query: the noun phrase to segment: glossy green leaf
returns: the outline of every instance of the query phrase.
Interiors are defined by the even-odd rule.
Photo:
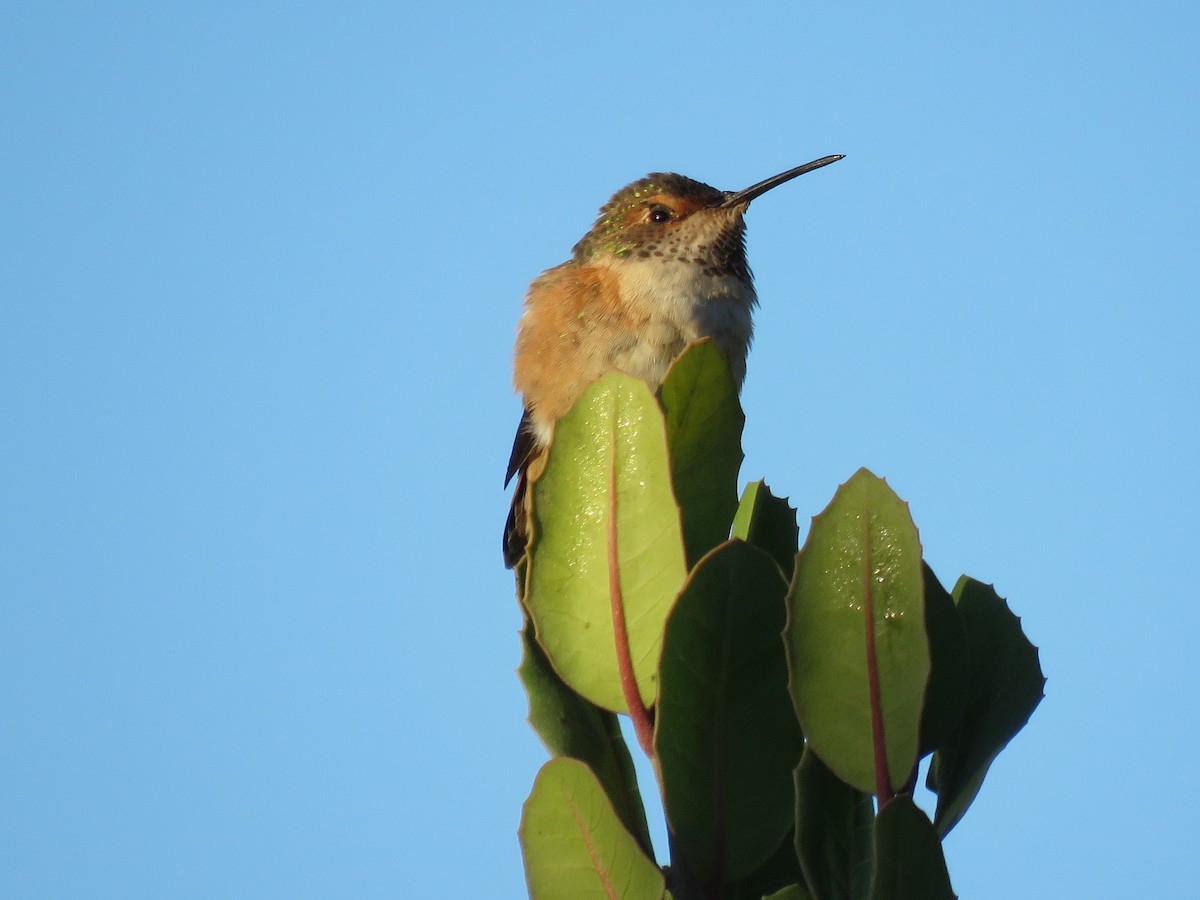
[[[786,578],[790,579],[799,542],[799,533],[795,509],[790,506],[786,498],[779,498],[772,495],[764,480],[748,483],[743,493],[733,522],[733,535],[768,552],[780,567]]]
[[[657,693],[657,671],[664,621],[685,578],[686,566],[679,514],[671,488],[665,429],[660,408],[645,382],[614,372],[591,385],[569,413],[558,424],[545,468],[533,483],[534,522],[526,605],[535,623],[537,637],[558,674],[573,689],[597,705],[616,711],[628,711],[618,668],[617,626],[626,630],[629,655],[643,704],[652,706]]]
[[[877,817],[875,825],[876,839],[875,879],[870,896],[871,900],[955,900],[939,839],[927,817],[913,802],[909,795],[901,795],[885,805]]]
[[[768,554],[741,541],[729,541],[708,554],[692,573],[668,621],[662,654],[660,695],[656,718],[655,744],[673,849],[693,879],[703,884],[732,883],[746,876],[767,859],[788,829],[794,813],[791,774],[801,754],[801,738],[787,690],[787,671],[783,643],[785,582]]]
[[[710,340],[704,339],[691,345],[672,364],[659,390],[659,397],[665,415],[675,497],[680,507],[689,568],[694,566],[705,553],[728,538],[730,526],[737,504],[737,477],[743,457],[741,446],[744,417],[727,360]]]
[[[954,740],[935,754],[928,785],[939,794],[934,822],[940,835],[946,835],[963,816],[976,795],[993,760],[1027,721],[1042,699],[1045,682],[1036,648],[1023,633],[1020,621],[993,587],[963,576],[952,592],[968,639],[970,663],[969,690],[962,726]]]
[[[658,900],[664,896],[665,882],[660,868],[641,851],[636,840],[623,828],[604,791],[589,768],[578,760],[560,757],[547,762],[540,771],[524,807],[519,833],[524,859],[527,884],[531,900]]]
[[[968,693],[969,671],[968,647],[964,628],[954,601],[928,565],[923,563],[926,628],[930,646],[931,668],[926,690],[921,723],[921,755],[929,754],[951,739],[961,725]]]
[[[553,670],[542,649],[532,635],[532,625],[527,621],[522,633],[523,657],[517,672],[527,693],[529,708],[528,721],[552,755],[572,757],[586,763],[600,782],[625,827],[649,854],[652,847],[645,813],[631,756],[624,740],[616,714],[595,706],[565,685]]]
[[[796,792],[796,850],[807,883],[817,900],[864,900],[869,890],[872,876],[874,808],[871,795],[855,789],[837,778],[811,750],[807,747],[795,774]]]
[[[838,777],[862,791],[885,794],[900,789],[910,778],[916,765],[922,702],[930,667],[929,647],[925,632],[920,542],[906,504],[881,480],[863,468],[839,488],[829,506],[815,518],[807,542],[798,555],[789,598],[788,644],[793,698],[804,733],[814,750]]]

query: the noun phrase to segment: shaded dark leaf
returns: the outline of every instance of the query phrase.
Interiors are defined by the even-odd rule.
[[[871,900],[955,900],[956,896],[952,890],[939,839],[931,823],[908,795],[900,795],[885,805],[875,820],[875,877],[870,896]]]
[[[963,576],[953,591],[968,641],[970,662],[969,689],[962,725],[953,740],[935,753],[928,784],[939,795],[934,822],[940,835],[946,835],[961,818],[977,794],[992,761],[1027,721],[1042,699],[1045,682],[1036,647],[1025,637],[1019,620],[993,587]]]
[[[767,551],[780,567],[786,579],[790,580],[799,543],[799,533],[795,509],[790,506],[787,499],[773,496],[763,479],[748,484],[743,492],[734,520],[732,535]]]
[[[737,883],[733,896],[738,900],[758,900],[764,895],[792,885],[804,887],[804,878],[795,849],[795,840],[794,829],[789,829],[769,858],[753,872]]]
[[[857,790],[838,779],[811,750],[807,747],[795,774],[797,805],[796,849],[807,884],[816,900],[864,900],[870,887],[874,839],[873,834],[874,809],[871,795]]]
[[[969,672],[968,647],[965,631],[954,601],[927,564],[922,563],[925,598],[926,629],[930,646],[931,669],[926,689],[921,724],[921,756],[927,755],[948,741],[961,725],[968,693]]]
[[[565,685],[553,670],[540,646],[532,636],[532,625],[527,619],[522,634],[523,655],[518,674],[528,696],[530,725],[552,755],[572,757],[586,763],[600,782],[623,824],[647,853],[651,852],[650,836],[632,759],[621,732],[617,716],[592,704]]]
[[[707,338],[691,345],[672,364],[658,392],[665,417],[671,461],[672,485],[680,510],[689,568],[693,567],[705,553],[728,538],[737,502],[737,477],[743,457],[741,445],[744,416],[728,363],[721,351]]]
[[[763,551],[735,539],[719,546],[702,560],[688,580],[667,623],[663,647],[655,742],[675,863],[685,865],[690,879],[705,884],[734,883],[757,869],[773,851],[793,820],[792,771],[801,753],[801,737],[787,690],[787,671],[782,639],[785,585],[777,567]]]

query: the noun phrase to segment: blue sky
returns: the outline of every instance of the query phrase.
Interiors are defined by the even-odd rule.
[[[517,678],[519,615],[498,548],[507,499],[499,487],[520,405],[509,387],[511,342],[525,285],[565,257],[613,190],[651,170],[675,170],[730,190],[829,152],[848,159],[766,195],[748,213],[750,252],[762,301],[743,399],[748,418],[744,480],[764,476],[808,518],[863,464],[909,500],[929,560],[948,586],[963,571],[997,585],[1042,651],[1048,698],[990,773],[978,802],[945,845],[954,886],[964,898],[1182,896],[1194,882],[1195,817],[1183,791],[1197,741],[1196,478],[1200,95],[1195,3],[707,4],[223,4],[10,4],[0,28],[0,294],[0,894],[25,898],[524,896],[516,823],[544,751],[529,731]]]

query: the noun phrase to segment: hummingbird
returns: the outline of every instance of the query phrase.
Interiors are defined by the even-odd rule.
[[[830,155],[782,172],[738,192],[725,191],[676,173],[653,173],[618,190],[600,210],[594,225],[574,247],[571,259],[544,272],[530,284],[519,325],[514,358],[514,388],[522,395],[524,410],[507,467],[505,486],[518,477],[502,542],[505,562],[510,569],[524,556],[527,542],[527,472],[549,447],[556,422],[565,415],[590,383],[616,369],[658,387],[672,361],[693,341],[709,337],[726,357],[739,391],[745,376],[747,355],[752,337],[752,312],[757,300],[746,255],[744,214],[752,200],[787,181],[842,159],[844,155]]]

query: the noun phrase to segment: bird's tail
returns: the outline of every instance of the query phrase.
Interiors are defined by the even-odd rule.
[[[505,565],[508,569],[514,568],[524,555],[528,541],[528,530],[527,525],[528,511],[526,503],[527,481],[526,472],[522,469],[517,476],[517,480],[503,534],[502,548]]]

